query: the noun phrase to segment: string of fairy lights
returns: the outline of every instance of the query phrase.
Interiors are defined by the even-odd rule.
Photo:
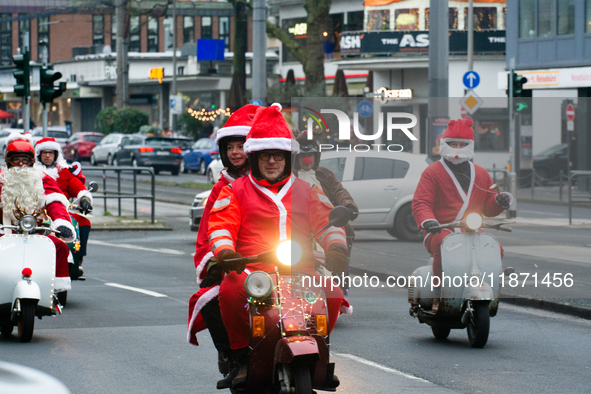
[[[219,108],[214,110],[207,110],[203,108],[200,110],[196,110],[188,107],[187,111],[190,115],[197,119],[201,121],[213,121],[217,118],[221,116],[230,117],[232,113],[229,108],[223,109]]]

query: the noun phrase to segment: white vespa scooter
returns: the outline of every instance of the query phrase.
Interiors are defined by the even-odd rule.
[[[6,234],[0,238],[0,326],[2,336],[11,335],[15,324],[18,328],[18,334],[20,342],[28,342],[32,339],[35,317],[51,316],[57,313],[61,314],[61,306],[54,295],[54,284],[56,260],[56,251],[53,242],[44,235],[30,234],[34,232],[44,234],[49,231],[57,232],[45,227],[38,227],[43,211],[36,212],[32,215],[18,210],[14,212],[18,222],[16,226],[6,225],[0,227],[5,230],[10,229],[15,234]]]
[[[433,279],[432,257],[428,265],[417,268],[409,279],[408,300],[411,305],[410,315],[418,318],[420,323],[425,323],[431,326],[434,336],[438,339],[446,339],[452,328],[457,329],[467,328],[468,337],[471,345],[476,348],[484,347],[489,336],[490,318],[496,315],[498,307],[500,291],[500,280],[503,273],[499,241],[490,234],[478,231],[482,227],[511,232],[511,228],[505,227],[503,222],[492,225],[483,223],[482,215],[471,213],[464,220],[441,225],[434,228],[464,228],[466,232],[452,233],[446,237],[441,245],[442,270],[440,304],[436,314],[431,311],[434,294],[434,284],[439,284],[437,279]],[[503,274],[508,275],[515,271],[508,267]]]

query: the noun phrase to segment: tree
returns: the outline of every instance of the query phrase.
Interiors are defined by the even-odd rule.
[[[291,52],[296,59],[301,63],[306,77],[305,84],[307,93],[323,93],[325,88],[324,73],[324,54],[322,45],[323,35],[322,35],[325,24],[329,17],[329,13],[332,0],[303,0],[304,8],[307,13],[307,38],[305,46],[300,44],[291,36],[280,27],[268,22],[266,30],[269,36],[280,40],[283,44],[285,49]]]
[[[178,117],[178,122],[179,128],[183,131],[185,135],[193,137],[195,139],[197,139],[200,133],[203,128],[203,122],[185,111]]]
[[[126,107],[121,110],[118,110],[114,107],[107,107],[101,110],[97,116],[99,124],[99,131],[104,134],[109,134],[114,132],[128,134],[137,133],[143,125],[149,125],[149,116],[144,112],[132,107]]]

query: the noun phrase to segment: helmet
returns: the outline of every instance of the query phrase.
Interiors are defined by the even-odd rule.
[[[313,168],[315,169],[319,167],[320,153],[319,146],[315,139],[308,139],[308,132],[300,132],[296,129],[296,140],[299,144],[300,148],[300,154],[313,154],[315,160]],[[294,165],[295,171],[300,170],[299,160],[296,158]]]
[[[246,137],[250,130],[256,113],[262,107],[248,104],[239,109],[231,116],[223,127],[217,132],[216,142],[219,147],[220,158],[224,166],[232,172],[240,172],[249,166],[248,159],[243,165],[236,167],[232,164],[227,155],[227,147],[230,142],[236,141],[245,142]]]
[[[35,161],[35,151],[32,144],[30,135],[28,134],[21,135],[20,133],[13,133],[9,135],[7,140],[8,144],[4,153],[6,162],[9,169],[12,165],[10,161],[14,156],[20,156],[25,155],[31,158],[33,164]]]

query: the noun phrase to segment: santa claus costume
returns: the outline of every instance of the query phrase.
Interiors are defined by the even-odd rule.
[[[262,107],[254,105],[245,105],[236,111],[228,120],[224,126],[217,132],[216,143],[220,149],[220,156],[225,167],[218,181],[213,187],[209,195],[201,219],[196,244],[196,252],[194,256],[194,261],[197,277],[197,283],[201,285],[208,272],[207,267],[209,262],[215,262],[208,238],[208,225],[210,212],[220,192],[224,187],[233,182],[239,177],[248,174],[248,161],[239,168],[234,167],[227,157],[227,153],[221,150],[226,149],[228,141],[235,139],[244,141],[252,125],[256,111]],[[212,301],[216,303],[219,292],[219,283],[214,283],[203,287],[190,297],[187,338],[188,342],[194,345],[198,345],[196,333],[207,328],[201,313],[202,308]],[[227,342],[227,336],[226,332],[217,332],[211,332],[218,351],[225,351],[222,342]],[[215,335],[220,335],[225,338],[217,340]]]
[[[13,166],[9,168],[4,164],[0,169],[0,218],[3,224],[15,224],[16,220],[13,211],[18,207],[28,213],[41,210],[45,207],[48,215],[52,220],[52,228],[56,229],[61,226],[67,227],[71,232],[72,236],[64,241],[70,241],[74,239],[75,231],[67,211],[68,201],[55,180],[37,167],[21,167]],[[64,242],[53,235],[49,235],[56,248],[56,277],[54,283],[55,292],[68,291],[71,287],[68,264],[69,248]],[[14,132],[8,137],[5,158],[14,150],[29,149],[34,154],[31,138],[28,134],[22,135]],[[11,232],[11,230],[0,230],[0,235]]]
[[[450,121],[447,129],[444,133],[440,142],[440,160],[430,165],[422,174],[413,198],[412,208],[414,217],[419,228],[429,221],[435,220],[442,224],[462,220],[470,213],[474,212],[490,217],[497,216],[505,210],[497,201],[498,194],[489,188],[493,183],[489,174],[485,169],[470,162],[474,155],[474,132],[472,128],[473,121],[460,119]],[[425,231],[424,238],[424,244],[427,250],[433,257],[433,275],[441,278],[441,244],[446,236],[454,232],[466,231],[459,229],[443,229],[440,233],[432,234]],[[462,148],[453,148],[448,144],[453,141],[468,144]],[[502,193],[507,195],[510,203],[512,199],[511,193]]]

